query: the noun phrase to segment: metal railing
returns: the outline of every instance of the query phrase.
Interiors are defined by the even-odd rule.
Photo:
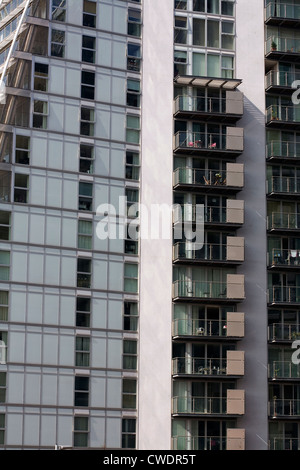
[[[196,97],[184,95],[178,95],[175,99],[175,113],[179,111],[186,112],[193,112],[216,113],[226,113],[226,105],[227,101],[231,101],[225,98],[217,97]]]
[[[269,37],[266,42],[266,54],[277,51],[283,53],[300,53],[300,39],[289,38],[273,37]]]
[[[202,169],[198,169],[186,167],[178,167],[174,172],[174,185],[180,184],[184,184],[203,185],[203,186],[210,185],[221,185],[226,186],[226,178],[227,174],[226,170],[212,170],[208,169],[206,170]]]
[[[300,442],[299,438],[293,438],[287,437],[285,438],[281,436],[277,437],[271,437],[269,441],[269,450],[289,450],[291,451],[300,449]]]
[[[272,249],[271,253],[268,253],[268,266],[272,265],[272,266],[276,265],[285,266],[296,266],[300,265],[300,250],[294,249],[274,249],[276,248]]]
[[[242,224],[243,217],[242,216],[243,212],[243,208],[232,208],[213,206],[204,206],[204,222],[212,224],[215,223],[236,223],[231,220],[241,219],[241,222],[236,222]],[[184,222],[203,223],[202,214],[198,207],[192,204],[186,204],[182,205],[175,205],[173,213],[173,222],[176,223]]]
[[[300,178],[293,176],[289,177],[283,176],[273,176],[268,179],[268,191],[269,193],[273,192],[286,193],[300,193]]]
[[[276,105],[272,105],[267,108],[266,113],[266,121],[269,122],[279,121],[288,122],[300,123],[300,108],[296,107],[297,106]]]
[[[183,436],[174,436],[172,439],[172,449],[175,450],[226,450],[227,444],[227,437],[215,436],[211,437],[205,436],[189,436],[191,437]]]
[[[270,157],[293,158],[300,158],[300,142],[276,141],[270,141],[266,146],[266,154],[268,158]]]
[[[300,214],[292,213],[272,212],[267,218],[267,226],[269,230],[274,229],[300,229]]]
[[[227,375],[227,359],[223,358],[197,358],[193,357],[189,358],[181,357],[177,357],[172,360],[172,374],[180,374],[199,375],[201,376],[206,375],[210,376],[215,375]]]
[[[192,396],[188,397],[180,396],[176,396],[172,398],[172,413],[181,414],[179,413],[188,414],[226,414],[227,410],[227,397],[198,397]]]
[[[269,417],[270,416],[275,417],[279,416],[288,417],[292,417],[300,416],[300,400],[298,399],[281,399],[275,398],[271,400],[270,399],[268,406]]]
[[[173,286],[173,297],[183,297],[202,298],[221,299],[226,298],[227,292],[227,282],[205,281],[193,281],[181,280],[179,281],[174,281]]]
[[[214,336],[219,337],[227,337],[227,321],[223,320],[204,320],[196,319],[198,320],[184,319],[174,319],[172,326],[172,332],[173,336],[198,336],[210,337]]]
[[[271,86],[276,86],[291,87],[292,83],[296,80],[300,80],[300,73],[292,72],[276,71],[272,70],[267,73],[266,78],[266,88],[268,88]]]
[[[207,261],[227,261],[227,244],[193,244],[191,249],[188,244],[184,242],[177,242],[173,247],[173,260],[180,259],[200,260]]]
[[[285,341],[292,341],[296,339],[300,339],[300,325],[294,324],[290,324],[274,323],[271,325],[269,325],[268,330],[268,340],[272,341],[276,341],[280,340]]]
[[[269,300],[270,303],[296,303],[300,302],[300,286],[284,286],[278,285],[280,286],[274,286],[268,290]]]
[[[190,148],[213,150],[227,150],[226,144],[227,138],[226,134],[217,133],[219,134],[181,131],[178,131],[175,135],[175,148],[181,148],[192,149]]]
[[[288,3],[283,2],[279,2],[272,0],[273,1],[269,1],[266,7],[266,20],[273,18],[297,19],[299,19],[300,17],[300,5],[296,5]]]
[[[296,364],[294,364],[290,361],[274,361],[268,365],[269,378],[274,378],[272,379],[281,378],[299,378],[300,376],[300,367]]]

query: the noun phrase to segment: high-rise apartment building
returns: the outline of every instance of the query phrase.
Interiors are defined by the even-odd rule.
[[[80,449],[273,450],[300,448],[300,366],[292,359],[294,342],[300,336],[299,205],[300,111],[294,94],[300,75],[300,0],[133,0],[0,0],[0,321],[0,449],[52,449],[57,446]],[[190,238],[192,231],[201,235],[195,242]]]

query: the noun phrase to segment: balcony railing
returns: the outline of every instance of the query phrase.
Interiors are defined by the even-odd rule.
[[[295,5],[291,3],[279,2],[272,0],[273,1],[269,1],[266,7],[266,20],[273,18],[296,19],[296,20],[300,18],[300,5]]]
[[[300,73],[293,72],[276,71],[272,70],[266,74],[266,87],[267,89],[274,86],[279,87],[286,87],[291,88],[292,83],[296,80],[300,80]]]
[[[197,169],[185,167],[179,167],[174,172],[174,186],[179,184],[190,185],[198,185],[205,186],[209,185],[218,186],[226,186],[226,171],[209,170]]]
[[[292,451],[299,450],[300,448],[300,442],[299,438],[285,438],[281,436],[277,437],[271,437],[269,443],[269,450],[281,450]]]
[[[268,330],[268,340],[271,341],[292,341],[296,339],[300,339],[300,326],[296,324],[288,324],[274,323],[271,325],[269,325]]]
[[[172,438],[172,450],[214,450],[218,451],[227,449],[227,441],[226,437],[214,436],[215,437],[199,436],[192,436],[188,437],[184,436],[177,436]]]
[[[191,260],[208,261],[227,261],[227,245],[223,244],[211,244],[199,245],[195,244],[194,248],[190,248],[185,242],[179,242],[173,246],[173,259]]]
[[[266,42],[266,54],[272,53],[276,53],[277,52],[286,55],[294,55],[298,53],[300,53],[300,39],[289,38],[273,37],[269,37]]]
[[[294,249],[273,249],[270,254],[269,252],[268,255],[268,266],[282,266],[284,267],[293,266],[297,267],[300,266],[300,250]]]
[[[199,337],[203,336],[208,337],[227,337],[227,321],[215,320],[200,320],[174,319],[173,322],[173,336],[195,336]]]
[[[210,224],[225,224],[230,223],[243,224],[243,215],[244,213],[243,208],[237,207],[236,208],[232,207],[204,206],[204,222]],[[185,221],[186,222],[199,223],[203,223],[203,219],[198,219],[202,215],[199,211],[195,205],[189,204],[182,205],[177,205],[174,209],[173,216],[173,220],[174,224]]]
[[[300,143],[283,141],[271,141],[267,144],[266,148],[266,152],[267,158],[277,157],[279,158],[294,159],[300,158]]]
[[[197,152],[228,152],[229,151],[238,154],[243,151],[243,135],[238,135],[239,127],[236,135],[220,133],[206,133],[196,132],[178,131],[174,137],[174,150],[180,149],[186,152],[190,151]],[[237,128],[233,128],[235,132]]]
[[[288,304],[292,303],[296,303],[300,302],[300,286],[282,286],[278,285],[280,286],[274,286],[268,290],[269,298],[269,303],[284,303]]]
[[[295,379],[300,377],[300,369],[298,365],[297,364],[293,364],[292,361],[273,361],[272,363],[268,365],[269,374],[269,378],[272,379]]]
[[[280,176],[273,176],[268,179],[268,193],[280,193],[295,194],[300,193],[300,178],[298,178],[294,176],[290,177]]]
[[[186,375],[209,376],[222,375],[227,376],[227,358],[193,358],[178,357],[173,359],[172,364],[172,373],[175,375],[181,374]]]
[[[180,95],[175,98],[175,113],[180,112],[190,112],[197,113],[195,112],[206,113],[226,113],[226,98],[216,97],[197,97]]]
[[[266,113],[266,119],[267,123],[276,122],[276,123],[280,122],[291,123],[300,123],[300,108],[296,106],[274,105],[272,105],[267,108]]]
[[[204,298],[215,299],[222,299],[226,298],[227,294],[227,282],[205,281],[185,281],[175,281],[173,284],[173,298],[180,297]]]
[[[269,402],[269,416],[274,417],[299,417],[300,415],[300,400],[298,399],[289,400],[291,399],[274,399],[270,401]]]
[[[227,397],[180,397],[177,396],[172,398],[172,413],[175,414],[227,414]]]
[[[300,214],[291,213],[273,212],[268,216],[267,220],[267,224],[268,230],[272,230],[276,229],[281,230],[296,230],[300,229]]]

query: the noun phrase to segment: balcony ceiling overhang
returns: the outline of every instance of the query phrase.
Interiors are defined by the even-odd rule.
[[[179,75],[174,78],[174,83],[179,85],[208,87],[215,88],[222,88],[228,90],[235,90],[243,81],[239,79],[225,79],[221,78],[201,77],[189,76],[185,75],[183,76]]]

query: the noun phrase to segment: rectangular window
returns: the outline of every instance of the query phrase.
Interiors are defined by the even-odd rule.
[[[64,22],[66,21],[66,0],[52,0],[52,20]]]
[[[0,403],[5,403],[6,401],[6,372],[0,372]]]
[[[222,0],[221,3],[221,14],[224,15],[230,16],[234,16],[234,0]]]
[[[91,300],[90,298],[82,297],[77,297],[76,304],[76,326],[89,328],[90,326],[91,304]]]
[[[123,329],[127,331],[137,331],[138,327],[138,305],[136,302],[126,301],[124,303],[124,312],[123,325]]]
[[[193,21],[193,45],[205,46],[205,21],[204,19],[200,19],[194,18]]]
[[[48,89],[48,78],[49,68],[48,64],[38,63],[36,62],[34,65],[34,90],[39,91],[46,92]]]
[[[187,59],[187,52],[183,51],[175,51],[174,54],[174,74],[175,76],[180,75],[186,75]]]
[[[174,40],[175,45],[176,44],[187,44],[187,18],[185,17],[175,16]]]
[[[90,174],[93,173],[94,152],[94,147],[90,145],[80,144],[80,154],[79,167],[79,171],[82,173],[86,173]]]
[[[10,276],[10,252],[8,251],[0,251],[0,281],[8,281]]]
[[[122,448],[127,449],[135,449],[136,447],[136,419],[131,419],[126,418],[122,419]]]
[[[126,254],[137,255],[138,253],[138,233],[135,232],[138,227],[139,226],[127,225],[126,230],[126,237],[124,241],[124,251]]]
[[[83,211],[92,211],[93,207],[93,185],[94,184],[90,183],[79,182],[79,195],[78,206],[78,210]]]
[[[137,385],[137,381],[134,379],[123,379],[122,401],[122,408],[127,409],[136,409],[136,403]]]
[[[205,0],[193,0],[193,11],[201,12],[205,12]]]
[[[97,10],[96,9],[97,5],[95,1],[84,0],[83,3],[83,26],[94,28],[96,27],[96,14]]]
[[[82,62],[93,63],[94,65],[95,61],[95,50],[96,38],[94,37],[83,35],[82,38]]]
[[[77,263],[77,287],[82,288],[91,288],[91,277],[92,273],[91,271],[92,267],[92,263],[90,259],[80,258],[78,258]]]
[[[63,58],[65,57],[65,33],[64,31],[56,30],[53,29],[51,33],[51,56]]]
[[[89,220],[78,220],[78,249],[92,250],[92,247],[93,224],[93,222]]]
[[[140,161],[139,154],[135,152],[127,151],[126,154],[126,179],[135,180],[135,181],[139,181],[140,175]]]
[[[139,194],[139,190],[137,189],[132,189],[126,188],[125,192],[127,208],[127,216],[130,217],[134,217],[134,218],[138,216],[137,212],[138,210]]]
[[[221,60],[222,68],[221,73],[223,78],[234,78],[234,57],[230,56],[222,56],[222,62]]]
[[[128,143],[139,144],[140,140],[140,117],[135,115],[127,115],[126,120],[126,142]]]
[[[224,21],[222,23],[222,48],[224,49],[233,50],[234,48],[234,22]]]
[[[81,76],[81,98],[94,100],[95,96],[95,74],[94,72],[86,71],[82,71]]]
[[[140,71],[141,63],[141,46],[138,44],[133,44],[131,43],[127,45],[127,70],[138,72]]]
[[[127,106],[138,107],[140,107],[140,91],[141,93],[140,86],[140,80],[128,79],[127,82]]]
[[[0,414],[0,445],[4,445],[5,441],[5,414]]]
[[[89,418],[87,417],[82,417],[76,416],[78,417],[74,417],[74,438],[73,443],[74,447],[79,448],[87,448],[89,444]]]
[[[19,174],[15,173],[14,194],[14,202],[21,203],[28,203],[29,180],[29,175]]]
[[[75,379],[75,391],[74,402],[74,406],[83,407],[88,407],[89,405],[89,377],[84,377],[76,376]]]
[[[207,23],[207,47],[218,48],[220,47],[220,21],[208,20]]]
[[[20,135],[16,135],[16,140],[15,159],[16,163],[24,165],[28,165],[29,164],[30,150],[30,137]]]
[[[7,332],[4,332],[0,331],[0,364],[6,364],[7,352]]]
[[[34,100],[33,107],[33,127],[36,128],[47,129],[48,108],[48,103],[45,101],[38,100]]]
[[[126,292],[137,293],[138,291],[138,264],[125,263],[124,268],[124,291]]]
[[[80,134],[86,136],[94,136],[94,135],[95,113],[93,109],[84,107],[81,107],[81,111],[80,130]]]
[[[124,340],[123,343],[123,369],[130,370],[136,370],[137,368],[137,341],[135,340]]]
[[[6,211],[0,211],[0,240],[10,240],[10,227],[11,213]]]
[[[141,12],[142,11],[130,8],[128,10],[128,35],[131,36],[140,37],[141,35]]]
[[[8,291],[0,291],[0,322],[4,322],[8,321],[8,309],[9,295]]]
[[[75,365],[78,367],[89,367],[90,361],[90,338],[88,337],[81,337],[77,336],[76,339],[76,358]]]
[[[176,10],[187,10],[187,0],[175,0],[174,2],[174,6]]]

